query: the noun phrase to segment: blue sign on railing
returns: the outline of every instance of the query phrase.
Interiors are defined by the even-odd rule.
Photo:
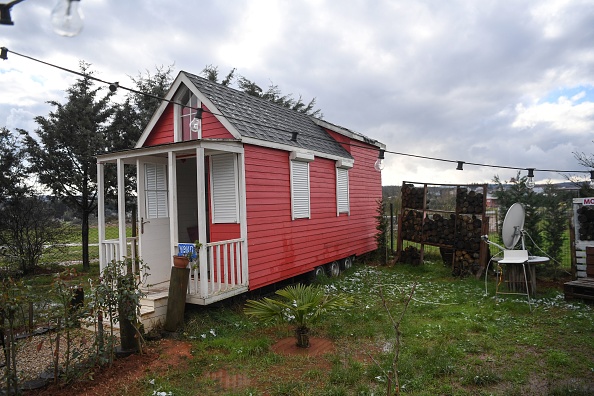
[[[187,256],[189,252],[190,253],[192,254],[191,257],[191,261],[192,261],[196,260],[197,256],[196,250],[195,249],[195,245],[191,243],[178,243],[178,256]]]

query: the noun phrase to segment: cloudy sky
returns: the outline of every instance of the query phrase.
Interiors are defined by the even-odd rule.
[[[496,173],[505,181],[516,175],[516,170],[466,165],[463,171],[455,171],[456,164],[394,154],[390,152],[508,167],[562,170],[587,170],[576,162],[573,152],[594,153],[594,0],[298,0],[168,1],[144,0],[82,0],[80,4],[85,16],[83,31],[77,37],[65,38],[52,33],[50,18],[53,0],[28,0],[12,7],[13,26],[0,26],[0,45],[16,52],[77,71],[80,59],[92,64],[98,78],[132,87],[129,77],[163,66],[199,74],[207,64],[217,65],[222,75],[231,69],[264,87],[273,82],[285,93],[301,94],[306,101],[314,97],[326,120],[362,133],[387,144],[386,165],[382,175],[384,185],[400,184],[404,181],[453,184],[491,181]],[[0,61],[0,127],[35,130],[34,116],[49,114],[48,100],[64,101],[65,92],[77,76],[9,53],[8,60]],[[536,182],[565,180],[563,173],[535,171]]]

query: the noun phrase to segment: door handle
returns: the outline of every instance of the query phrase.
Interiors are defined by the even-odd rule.
[[[144,221],[144,219],[145,218],[141,217],[141,223],[140,221],[141,229],[141,234],[145,233],[144,232],[144,224],[150,223],[150,221]]]

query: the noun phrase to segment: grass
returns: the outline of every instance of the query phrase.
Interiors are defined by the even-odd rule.
[[[337,279],[327,279],[322,282],[328,293],[345,293],[353,296],[353,306],[328,315],[314,330],[314,336],[331,338],[336,347],[334,352],[323,357],[281,356],[272,352],[271,347],[278,340],[292,335],[289,326],[260,326],[246,318],[239,303],[189,309],[183,337],[193,343],[193,356],[188,369],[171,369],[158,378],[160,388],[169,390],[175,395],[386,395],[386,379],[384,373],[390,369],[394,339],[393,328],[379,296],[381,287],[392,315],[397,318],[414,281],[417,288],[401,325],[402,343],[398,368],[402,395],[486,395],[561,394],[584,395],[594,392],[594,310],[586,304],[565,302],[559,289],[539,290],[531,313],[525,299],[508,296],[498,301],[494,299],[494,283],[490,282],[487,295],[483,280],[451,278],[448,268],[436,261],[416,267],[401,265],[386,267],[356,266]],[[227,389],[204,375],[222,369],[250,378],[249,386],[241,389]],[[147,387],[145,395],[151,394],[152,387]]]

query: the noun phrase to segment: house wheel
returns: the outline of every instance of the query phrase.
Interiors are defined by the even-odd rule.
[[[311,271],[309,277],[311,282],[313,282],[320,279],[323,276],[325,276],[325,272],[323,267],[322,266],[318,266]]]
[[[329,277],[338,277],[340,274],[340,266],[337,260],[332,262],[326,265],[326,270]]]
[[[341,264],[342,270],[347,270],[351,268],[353,264],[353,258],[351,255],[350,257],[346,257],[346,258],[342,260],[342,266]]]

